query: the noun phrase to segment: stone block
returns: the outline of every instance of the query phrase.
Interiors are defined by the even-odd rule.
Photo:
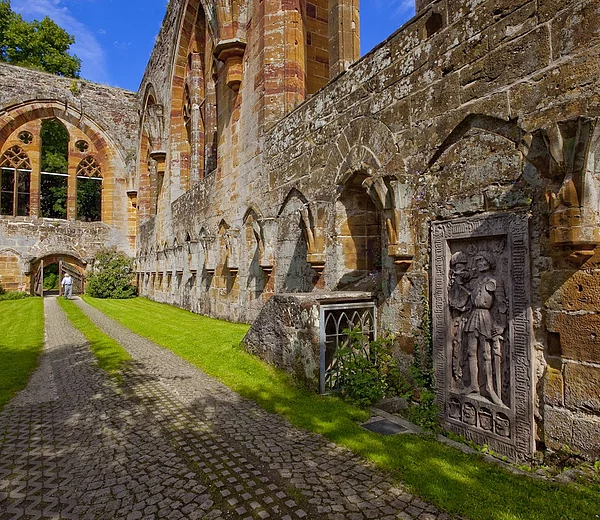
[[[568,314],[556,312],[549,312],[547,324],[549,331],[560,334],[560,355],[564,358],[579,361],[593,363],[600,363],[600,314]]]
[[[573,435],[571,447],[581,453],[587,458],[591,460],[597,460],[600,456],[600,418],[591,416],[575,416],[573,423]]]
[[[565,401],[565,406],[570,409],[577,410],[585,410],[600,414],[600,367],[590,366],[572,363],[566,363],[564,369]]]
[[[568,410],[546,406],[544,409],[544,431],[545,435],[544,440],[547,446],[556,449],[564,448],[565,444],[571,446],[573,438],[573,429],[574,417],[572,412]]]
[[[411,105],[413,122],[434,118],[458,106],[460,102],[459,93],[458,75],[451,75],[433,84],[427,88],[413,95]]]
[[[541,27],[525,35],[502,46],[489,54],[484,58],[461,71],[461,98],[463,102],[485,95],[491,91],[503,86],[508,85],[517,80],[547,66],[550,61],[550,39],[547,27]]]
[[[595,0],[589,0],[576,6],[571,9],[567,9],[559,14],[551,23],[553,59],[558,59],[564,56],[575,54],[585,49],[588,49],[600,42],[600,4]]]
[[[548,366],[544,377],[544,390],[543,399],[546,404],[555,407],[564,407],[564,380],[561,371]]]
[[[511,12],[509,15],[503,18],[497,23],[489,28],[486,33],[489,35],[489,45],[490,49],[494,49],[501,45],[522,35],[534,29],[537,24],[537,4],[534,2],[530,2],[519,8]]]
[[[542,273],[542,296],[548,309],[553,310],[598,312],[600,308],[600,270],[588,270],[584,271],[555,271],[546,273]]]
[[[589,55],[575,58],[534,76],[528,82],[519,82],[510,89],[511,108],[518,114],[529,114],[537,111],[542,107],[564,103],[572,103],[573,99],[582,95],[582,88],[594,82],[600,74],[600,64],[598,59],[589,59]],[[599,51],[595,51],[591,55],[597,55]]]

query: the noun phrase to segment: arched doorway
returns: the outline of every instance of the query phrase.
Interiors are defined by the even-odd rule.
[[[85,291],[85,262],[75,256],[64,254],[51,254],[35,260],[32,264],[31,279],[31,293],[38,296],[55,295],[62,295],[62,289],[60,282],[65,273],[69,273],[73,279],[73,294],[83,294]]]

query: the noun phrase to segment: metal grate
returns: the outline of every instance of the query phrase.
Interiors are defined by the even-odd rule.
[[[369,341],[376,340],[376,310],[374,302],[362,302],[360,303],[351,303],[324,305],[320,306],[320,389],[321,393],[340,388],[340,375],[342,367],[338,352],[341,347],[347,346],[349,339],[348,330],[359,329]]]

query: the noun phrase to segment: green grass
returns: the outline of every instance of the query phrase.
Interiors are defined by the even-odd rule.
[[[512,474],[473,455],[465,454],[428,438],[406,435],[384,437],[364,430],[357,423],[367,418],[368,413],[333,398],[327,398],[294,387],[287,375],[266,365],[243,351],[239,343],[249,326],[223,322],[196,315],[180,309],[139,298],[131,300],[99,300],[87,297],[86,301],[137,333],[176,353],[215,377],[240,394],[256,402],[268,411],[284,415],[290,422],[304,429],[322,434],[334,442],[348,448],[396,475],[416,494],[451,513],[475,520],[595,520],[600,512],[600,489],[596,487],[578,487],[554,484]]]
[[[17,392],[25,387],[31,374],[37,366],[39,355],[43,346],[44,338],[44,323],[43,300],[39,298],[29,298],[24,300],[6,301],[0,301],[0,411]]]
[[[118,377],[123,364],[131,360],[129,353],[117,342],[100,330],[73,301],[62,298],[57,298],[57,300],[73,325],[80,330],[88,341],[91,349],[97,359],[99,367],[110,374]]]

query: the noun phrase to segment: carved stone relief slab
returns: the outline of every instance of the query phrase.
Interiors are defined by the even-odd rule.
[[[434,353],[438,404],[442,409],[443,420],[447,428],[477,443],[489,445],[493,450],[514,460],[522,459],[533,451],[533,412],[531,342],[532,321],[529,294],[530,281],[529,260],[528,216],[516,214],[496,214],[432,223],[433,296],[432,301]]]

